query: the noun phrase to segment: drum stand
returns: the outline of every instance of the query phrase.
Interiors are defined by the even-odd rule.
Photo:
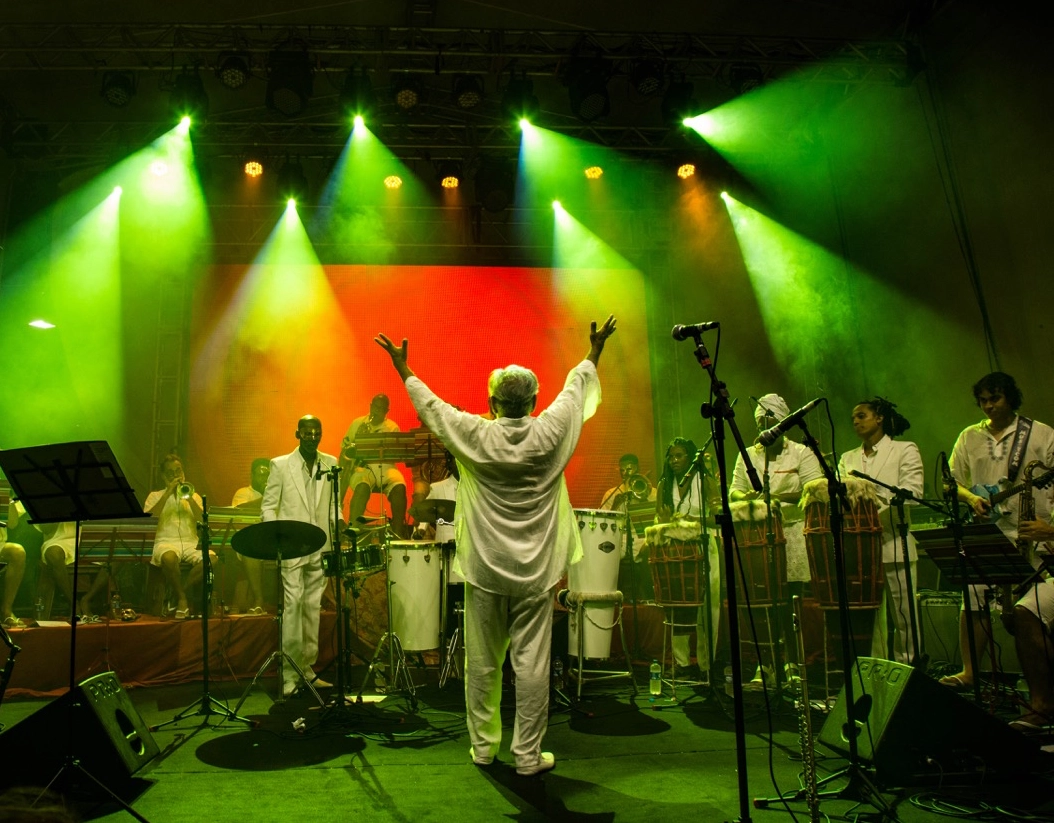
[[[445,647],[445,653],[439,681],[439,688],[443,688],[450,676],[463,680],[463,668],[459,661],[463,658],[464,648],[463,644],[464,626],[464,603],[459,601],[455,603],[454,609],[457,624]]]
[[[386,571],[386,592],[388,629],[382,636],[369,663],[366,673],[354,698],[355,703],[363,703],[363,693],[378,664],[383,649],[387,648],[387,662],[385,692],[389,695],[397,692],[401,677],[408,695],[411,712],[417,712],[416,689],[408,671],[405,655],[401,641],[394,629],[391,591],[392,585],[390,574]],[[385,557],[387,562],[390,555],[390,532],[385,529]]]
[[[273,662],[277,662],[277,668],[279,683],[279,695],[281,700],[284,686],[284,675],[283,666],[290,665],[297,674],[300,682],[304,684],[322,709],[326,705],[310,680],[306,677],[304,672],[290,656],[284,652],[283,633],[284,601],[284,587],[282,583],[282,566],[281,551],[279,550],[276,557],[275,564],[278,593],[275,622],[278,628],[278,648],[264,662],[246,688],[233,711],[236,716],[256,683]]]

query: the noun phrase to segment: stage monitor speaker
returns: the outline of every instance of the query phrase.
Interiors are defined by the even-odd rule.
[[[888,786],[926,785],[935,782],[973,785],[978,782],[1021,780],[1047,764],[1040,762],[1043,755],[1036,744],[972,703],[908,665],[862,656],[853,671],[854,706],[854,726],[847,722],[844,687],[819,734],[819,741],[842,755],[849,755],[849,728],[856,728],[859,761],[873,765],[881,782]]]
[[[70,726],[72,722],[72,754],[91,775],[108,787],[134,776],[159,754],[159,749],[147,726],[113,672],[105,672],[85,680],[72,691],[53,701],[0,735],[0,748],[5,752],[4,765],[0,772],[0,785],[46,785],[64,764],[70,743]]]

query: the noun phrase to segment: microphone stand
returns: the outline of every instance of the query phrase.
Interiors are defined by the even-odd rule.
[[[846,722],[842,730],[842,737],[847,740],[849,752],[847,767],[841,772],[828,776],[827,780],[843,774],[849,777],[848,783],[840,790],[821,793],[821,798],[851,798],[870,803],[885,817],[895,821],[897,817],[893,808],[884,800],[858,758],[858,736],[867,715],[858,723],[852,676],[856,661],[851,635],[851,620],[849,610],[843,539],[843,503],[847,504],[845,487],[825,458],[818,442],[811,433],[804,419],[797,419],[796,424],[803,433],[803,442],[815,454],[828,485],[830,524],[834,554],[839,605],[838,609],[842,651],[842,670],[844,682]],[[865,711],[870,712],[870,705]]]
[[[908,489],[888,484],[858,470],[851,470],[851,475],[868,481],[893,493],[889,505],[897,510],[898,521],[897,525],[905,576],[905,591],[909,609],[909,622],[911,637],[911,666],[925,673],[927,667],[928,657],[924,659],[920,652],[913,578],[911,569],[908,536],[909,530],[904,505],[908,499],[944,514],[944,509],[917,497]]]
[[[766,507],[766,543],[768,554],[770,578],[774,586],[773,597],[774,606],[771,611],[770,633],[773,640],[772,649],[772,662],[776,684],[776,695],[782,694],[784,675],[781,656],[779,650],[782,639],[782,604],[776,595],[783,581],[778,579],[779,568],[775,554],[775,539],[770,482],[770,463],[769,446],[764,446],[765,462],[763,484],[763,501]],[[762,661],[761,666],[763,685],[765,680],[764,665]]]
[[[726,384],[718,379],[714,365],[699,333],[692,335],[695,343],[694,355],[703,370],[708,374],[715,403],[703,403],[700,408],[702,418],[713,418],[715,453],[718,468],[721,497],[721,511],[717,516],[725,549],[725,564],[729,610],[729,636],[734,698],[734,721],[736,744],[736,768],[739,798],[739,823],[749,823],[751,806],[748,783],[741,651],[736,589],[736,560],[732,548],[735,544],[735,535],[729,511],[729,483],[724,450],[726,425],[730,428],[754,490],[760,492],[762,488],[757,472],[750,460],[736,421]]]

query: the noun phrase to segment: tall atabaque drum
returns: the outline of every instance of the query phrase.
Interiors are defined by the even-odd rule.
[[[664,606],[699,605],[705,603],[706,581],[700,523],[693,521],[675,521],[646,528],[645,544],[649,552],[649,561],[657,603]],[[716,574],[719,570],[713,569],[711,573]]]
[[[878,514],[879,500],[871,483],[854,478],[845,480],[850,509],[844,513],[843,544],[848,602],[848,608],[856,610],[876,609],[881,603],[884,577],[882,565],[882,524]],[[839,605],[836,569],[830,519],[827,480],[819,479],[804,485],[801,505],[805,512],[804,531],[812,578],[813,593],[822,609],[835,609]]]
[[[620,556],[625,538],[624,532],[625,514],[615,511],[584,509],[575,509],[576,523],[580,531],[583,553],[581,561],[570,566],[568,576],[568,584],[571,591],[579,592],[608,593],[617,591]],[[611,637],[616,618],[612,603],[588,606],[583,609],[584,629],[584,654],[585,658],[604,659],[611,657]],[[571,655],[577,658],[578,646],[578,622],[573,611],[568,623],[568,648]]]
[[[769,606],[786,601],[786,542],[777,505],[773,507],[772,527],[774,536],[773,547],[770,553],[767,537],[767,510],[764,501],[751,500],[731,503],[729,508],[735,532],[746,589],[746,599],[742,599],[743,591],[742,587],[740,605],[759,606]]]

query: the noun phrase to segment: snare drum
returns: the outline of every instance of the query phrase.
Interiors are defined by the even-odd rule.
[[[383,570],[385,564],[383,544],[366,544],[361,546],[357,546],[352,555],[351,570],[357,573],[370,573]]]
[[[624,545],[624,531],[625,515],[615,511],[584,509],[575,509],[576,522],[580,532],[583,551],[582,561],[569,566],[568,587],[575,592],[612,592],[617,590],[620,554]],[[611,640],[614,623],[612,604],[584,607],[584,654],[586,658],[609,658],[611,654]],[[577,657],[578,643],[578,621],[574,613],[568,623],[569,632],[568,645],[571,655]]]
[[[440,647],[440,586],[442,559],[442,548],[438,543],[400,540],[390,542],[387,556],[389,591],[391,603],[392,629],[398,636],[404,651],[414,651],[435,649]]]
[[[786,563],[786,541],[778,511],[773,511],[772,526],[774,537],[773,553],[770,553],[767,538],[767,526],[766,507],[763,501],[750,500],[731,503],[729,507],[742,566],[742,573],[750,606],[771,606],[785,601],[787,572]]]
[[[875,609],[881,604],[884,579],[882,564],[882,524],[878,514],[878,499],[870,483],[856,479],[847,479],[846,486],[851,509],[844,513],[843,545],[848,603],[849,609]],[[803,491],[802,505],[805,510],[804,530],[812,578],[813,592],[822,608],[833,609],[839,606],[836,569],[830,523],[827,480],[821,479],[808,483]]]

